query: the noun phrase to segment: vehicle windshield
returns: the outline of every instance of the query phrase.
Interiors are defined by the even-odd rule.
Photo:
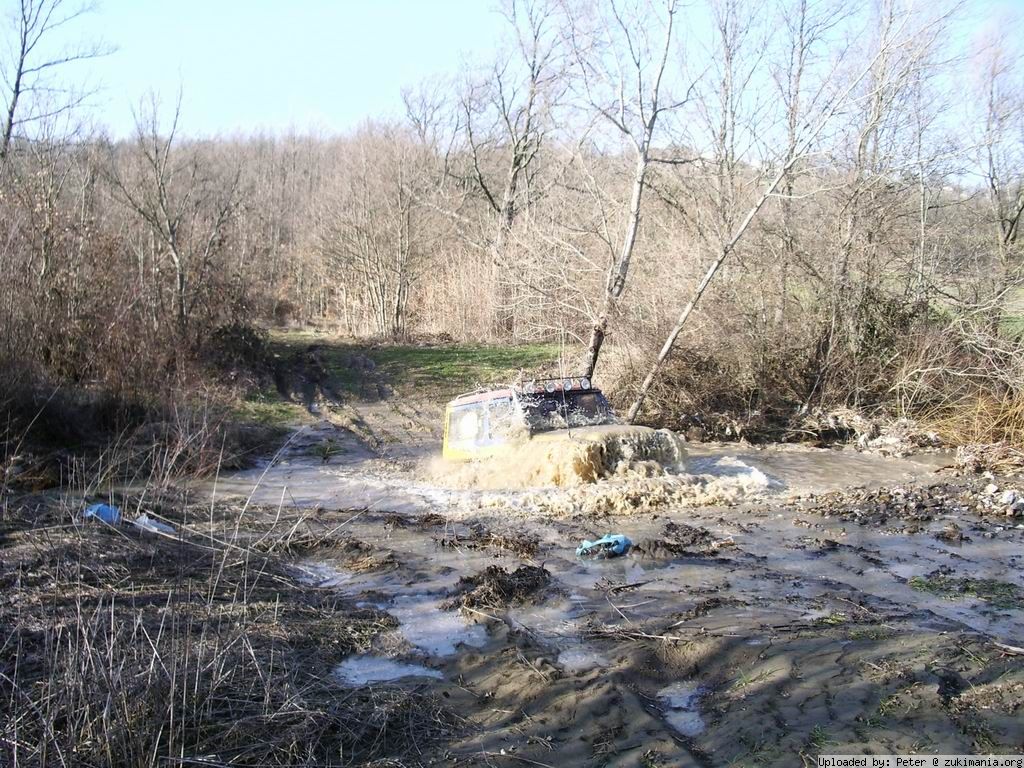
[[[527,422],[532,433],[577,427],[620,423],[605,398],[599,391],[588,392],[557,392],[523,396],[522,400]]]

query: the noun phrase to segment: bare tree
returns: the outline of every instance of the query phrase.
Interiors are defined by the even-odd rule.
[[[239,172],[236,167],[220,175],[213,173],[194,148],[181,149],[176,144],[181,105],[180,96],[166,134],[162,133],[156,99],[152,98],[136,117],[136,136],[128,156],[136,166],[126,171],[118,169],[118,158],[112,158],[110,178],[118,198],[144,222],[152,236],[157,256],[155,270],[159,275],[163,256],[170,261],[173,271],[174,314],[179,335],[184,338],[188,331],[190,314],[200,298],[216,258],[224,248],[227,227],[236,210],[239,190]]]
[[[839,112],[855,101],[867,105],[868,122],[859,135],[856,152],[859,158],[875,149],[875,130],[881,111],[935,42],[949,16],[942,15],[918,28],[912,26],[913,14],[909,11],[898,12],[891,1],[882,8],[883,20],[875,49],[864,66],[856,69],[845,85],[827,95],[807,121],[799,139],[795,144],[785,146],[779,157],[776,171],[769,176],[761,192],[716,254],[689,301],[684,305],[650,369],[642,382],[628,415],[630,422],[636,418],[647,394],[693,311],[724,262],[729,257],[767,201],[773,196],[798,161],[807,156],[814,143]],[[858,90],[866,81],[868,86],[864,94]],[[900,61],[896,67],[890,66],[893,59]]]
[[[846,13],[839,5],[820,7],[813,6],[809,0],[783,0],[778,7],[778,17],[784,29],[783,41],[777,66],[773,67],[773,76],[784,112],[785,138],[785,156],[794,156],[801,136],[801,122],[814,106],[805,102],[809,98],[807,81],[812,76],[818,49],[826,43],[829,32],[844,21]],[[785,174],[781,184],[781,241],[779,269],[779,304],[777,314],[777,325],[780,332],[785,333],[789,270],[797,259],[796,216],[794,210],[797,180],[799,176],[801,163],[798,158]]]
[[[457,175],[463,185],[474,187],[482,197],[488,213],[489,230],[484,237],[499,291],[494,331],[506,336],[513,336],[515,313],[508,310],[513,297],[501,294],[508,285],[502,273],[512,268],[506,262],[506,249],[517,215],[529,205],[534,188],[538,154],[551,127],[550,111],[559,100],[562,87],[562,57],[552,0],[509,0],[503,13],[512,31],[512,50],[501,54],[483,77],[470,77],[459,97],[459,129],[464,141],[464,152],[468,167],[458,170],[450,163],[447,171]]]
[[[321,215],[319,247],[344,279],[352,282],[365,301],[369,324],[375,334],[400,339],[406,332],[410,297],[429,250],[423,220],[424,196],[429,193],[429,163],[424,146],[413,137],[390,127],[369,126],[346,148],[349,153],[344,169],[327,196],[328,200]]]
[[[60,0],[18,0],[11,17],[12,41],[9,60],[0,60],[0,78],[3,95],[3,122],[0,128],[0,168],[6,165],[12,141],[17,131],[29,125],[69,112],[86,98],[87,94],[57,82],[52,78],[60,69],[72,63],[109,54],[112,49],[101,44],[73,44],[54,50],[52,46],[73,22],[93,9],[92,3],[76,4]]]
[[[1010,271],[1013,252],[1019,233],[1021,218],[1024,214],[1024,146],[1021,141],[1024,134],[1024,93],[1017,69],[1019,62],[1013,54],[1006,39],[996,39],[984,53],[982,82],[984,131],[979,143],[982,151],[978,162],[982,167],[997,231],[999,253],[1004,273]]]
[[[600,13],[594,13],[591,6],[566,7],[565,24],[576,76],[576,86],[585,105],[628,145],[634,156],[631,191],[627,219],[620,243],[610,263],[603,295],[597,307],[583,366],[583,375],[592,376],[606,335],[610,316],[625,289],[640,226],[643,198],[650,166],[660,159],[654,155],[654,139],[660,118],[684,105],[687,97],[678,98],[663,91],[663,83],[675,42],[674,29],[677,0],[668,0],[654,22],[645,3],[634,3],[627,9],[610,0]],[[651,35],[652,30],[660,30],[660,40],[654,41]],[[666,162],[674,162],[669,158],[660,158]]]

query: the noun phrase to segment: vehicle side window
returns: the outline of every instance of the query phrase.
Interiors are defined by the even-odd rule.
[[[482,405],[476,403],[453,408],[450,415],[448,430],[449,441],[454,444],[474,443],[483,437],[483,423],[484,411]]]
[[[488,438],[495,442],[505,442],[513,436],[517,424],[513,404],[511,398],[501,398],[488,401],[487,405],[488,411]]]

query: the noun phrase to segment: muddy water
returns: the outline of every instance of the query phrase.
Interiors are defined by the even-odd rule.
[[[617,500],[616,495],[630,496],[631,489],[639,487],[642,492],[689,506],[728,502],[853,486],[876,486],[923,479],[951,459],[944,454],[928,454],[912,459],[894,459],[846,450],[831,450],[784,446],[756,449],[729,444],[688,446],[680,463],[667,476],[645,477],[635,472],[569,489],[538,487],[494,488],[495,473],[487,473],[486,491],[465,486],[462,466],[445,467],[438,459],[439,445],[426,439],[380,453],[369,448],[352,433],[325,423],[299,430],[279,454],[248,470],[220,478],[212,490],[221,494],[244,495],[261,504],[381,509],[409,513],[443,511],[450,514],[473,514],[486,507],[530,508],[541,512],[576,511],[582,501],[611,500],[600,507],[613,510],[629,502]],[[325,460],[321,452],[328,443],[334,452]]]
[[[219,480],[216,493],[240,494],[270,507],[322,507],[322,526],[344,524],[345,534],[393,555],[393,567],[368,572],[347,570],[344,561],[323,557],[295,564],[302,578],[393,614],[401,625],[369,656],[338,660],[338,686],[428,684],[445,693],[473,727],[450,751],[468,765],[489,762],[503,750],[530,765],[788,765],[819,752],[970,752],[1024,747],[1024,665],[992,644],[1024,645],[1024,610],[966,595],[948,596],[915,590],[909,580],[939,572],[960,579],[990,579],[1024,589],[1024,530],[977,519],[955,520],[969,535],[958,545],[934,537],[953,518],[940,516],[920,528],[861,525],[794,511],[782,503],[792,495],[855,486],[889,486],[928,482],[947,458],[890,459],[847,451],[693,446],[682,466],[668,477],[621,477],[579,489],[520,489],[504,492],[448,488],[419,479],[427,451],[387,458],[354,446],[325,464],[299,442],[267,466]],[[460,580],[495,564],[510,571],[524,564],[542,565],[552,576],[551,588],[517,605],[484,610],[445,611],[444,603]],[[626,533],[638,546],[625,558],[586,562],[574,556],[579,541],[609,533]],[[494,534],[536,536],[538,549],[530,558],[473,543],[481,525]],[[669,524],[699,528],[702,538],[685,546],[669,546]]]

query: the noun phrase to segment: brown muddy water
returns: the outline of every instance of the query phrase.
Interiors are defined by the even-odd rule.
[[[427,759],[446,764],[659,766],[800,765],[826,753],[959,753],[1024,751],[1024,658],[1005,647],[1024,645],[1023,518],[968,515],[940,502],[913,517],[863,518],[821,512],[801,497],[856,486],[902,490],[950,480],[935,471],[950,459],[938,453],[900,460],[843,450],[783,447],[693,446],[668,476],[631,473],[579,487],[474,490],[447,486],[430,460],[437,447],[430,435],[375,449],[326,424],[298,433],[274,460],[199,490],[219,497],[243,496],[266,509],[309,509],[308,526],[336,530],[367,545],[376,557],[355,567],[350,561],[322,559],[295,562],[298,578],[391,613],[400,623],[370,654],[337,659],[338,696],[359,685],[425,687],[442,695],[467,722],[466,735]],[[635,542],[629,556],[606,560],[581,560],[574,553],[581,540],[622,532]],[[507,574],[548,573],[548,578],[508,593],[490,586],[468,593],[494,565]],[[943,535],[955,523],[958,536]]]

